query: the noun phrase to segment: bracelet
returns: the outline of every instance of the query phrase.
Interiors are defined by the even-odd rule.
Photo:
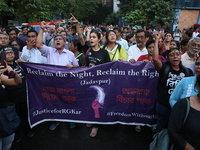
[[[45,30],[43,27],[40,27],[40,29]]]
[[[10,79],[15,77],[16,73],[14,71],[10,71],[8,74],[8,78]]]

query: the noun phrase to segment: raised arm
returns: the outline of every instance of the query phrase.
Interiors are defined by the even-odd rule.
[[[80,29],[80,26],[78,21],[74,16],[72,13],[70,13],[72,17],[70,18],[71,22],[75,23],[77,32],[78,34],[78,38],[80,41],[80,43],[83,47],[85,44],[85,40],[84,42],[83,34]]]
[[[90,35],[92,28],[89,26],[87,29],[86,41],[90,41]]]
[[[41,26],[36,42],[36,46],[38,49],[42,49],[43,45],[43,38],[44,30],[49,26],[43,21],[41,22]]]
[[[155,35],[155,44],[153,54],[153,59],[155,66],[156,69],[159,70],[162,68],[162,62],[158,59],[159,53],[158,45],[160,37],[160,33],[158,32],[156,32]]]

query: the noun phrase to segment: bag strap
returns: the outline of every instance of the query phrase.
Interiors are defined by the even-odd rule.
[[[188,116],[190,109],[190,104],[189,97],[186,98],[187,104],[187,108],[186,113],[183,124],[184,125]]]
[[[85,65],[83,66],[86,66],[86,64],[89,51],[90,53],[91,48],[89,48],[86,52],[84,57]]]
[[[82,55],[84,54],[82,53],[81,53],[75,57],[78,58]]]
[[[48,45],[52,39],[53,39],[55,35],[52,37],[50,37],[52,38],[48,40],[46,44],[48,47]]]

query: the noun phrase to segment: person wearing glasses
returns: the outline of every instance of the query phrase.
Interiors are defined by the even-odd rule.
[[[168,123],[170,114],[171,112],[171,108],[169,102],[170,95],[171,95],[173,91],[176,86],[184,77],[193,76],[193,74],[192,70],[183,66],[181,62],[181,54],[179,50],[175,48],[170,48],[167,52],[167,61],[165,62],[161,62],[158,58],[159,51],[158,48],[158,44],[160,37],[160,33],[156,32],[155,35],[155,43],[153,55],[153,59],[156,71],[158,71],[159,75],[159,82],[157,90],[156,102],[157,102],[156,106],[157,124],[157,132],[159,132],[163,129],[167,128]]]
[[[149,53],[148,52],[145,46],[147,41],[148,41],[149,37],[148,39],[147,32],[143,31],[145,30],[140,29],[138,31],[137,29],[136,36],[136,43],[138,44],[129,47],[128,52],[128,61],[132,63],[135,63],[141,55],[145,55]]]
[[[36,42],[38,34],[35,30],[31,30],[27,32],[27,37],[28,39],[26,43],[27,43],[27,45],[23,47],[22,53],[19,61],[24,62],[39,63],[46,64],[47,62],[47,58],[43,56],[42,56],[41,52],[37,49],[36,44]]]
[[[117,43],[116,42],[116,34],[114,30],[108,30],[106,33],[106,41],[107,41],[103,48],[103,49],[107,50],[111,61],[115,61],[120,60],[127,61],[127,53],[125,48],[121,45]]]
[[[2,48],[6,46],[9,46],[10,38],[9,40],[9,35],[7,33],[1,32],[0,33],[0,48]],[[15,54],[15,59],[16,61],[19,57],[19,50],[16,48],[12,46],[10,47],[12,47]]]
[[[195,62],[195,61],[199,55],[200,49],[200,37],[193,37],[193,38],[189,40],[188,45],[188,51],[184,53],[181,57],[182,64],[186,67],[190,68]]]
[[[26,83],[25,75],[23,70],[18,65],[14,59],[15,57],[15,55],[12,47],[8,46],[6,46],[1,49],[0,48],[0,53],[3,52],[5,53],[6,57],[6,59],[5,59],[7,63],[13,70],[15,72],[19,75],[22,81],[22,83],[18,85],[5,85],[5,89],[7,92],[8,93],[7,98],[8,101],[15,104],[16,111],[23,123],[21,124],[19,128],[16,132],[15,137],[15,141],[18,142],[21,140],[21,136],[20,138],[21,133],[25,131],[29,137],[32,137],[34,134],[33,130],[30,127],[28,121],[28,117],[27,102]],[[9,75],[8,72],[5,72],[4,75]]]

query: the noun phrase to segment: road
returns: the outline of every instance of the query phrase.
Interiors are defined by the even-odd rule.
[[[76,124],[77,126],[76,128],[72,129],[69,128],[69,123],[64,122],[59,125],[53,132],[48,129],[51,122],[46,122],[40,124],[33,128],[34,132],[35,133],[33,137],[28,137],[23,131],[21,135],[22,140],[18,143],[14,142],[11,150],[148,150],[149,144],[152,140],[154,134],[149,127],[142,127],[142,131],[139,133],[135,131],[135,126],[127,125],[122,125],[118,124],[114,125],[100,125],[98,133],[96,137],[92,138],[89,136],[91,129],[86,127],[85,124]]]

